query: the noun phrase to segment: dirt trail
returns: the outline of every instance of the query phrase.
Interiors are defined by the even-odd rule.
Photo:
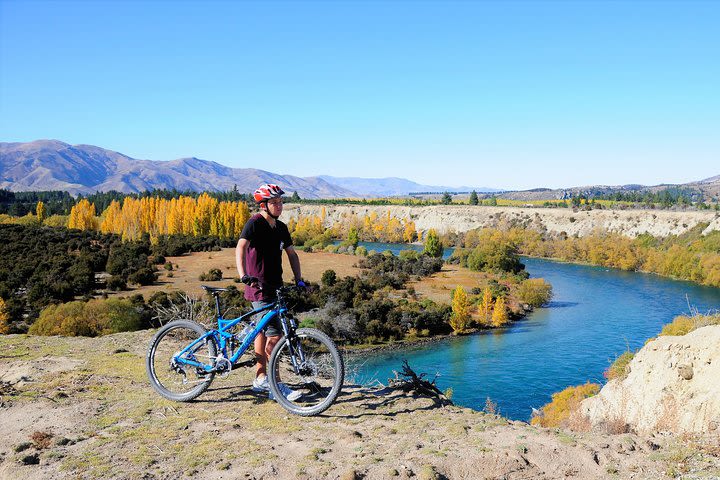
[[[145,348],[153,332],[145,331],[97,338],[31,337],[16,335],[0,337],[0,478],[80,478],[319,479],[383,479],[387,478],[448,479],[666,478],[666,474],[692,473],[688,478],[720,476],[719,454],[702,444],[671,436],[595,435],[544,429],[459,407],[439,407],[432,399],[410,396],[395,391],[349,386],[336,404],[321,417],[305,419],[287,414],[278,405],[250,391],[251,370],[241,369],[218,381],[196,403],[180,404],[163,400],[151,390],[145,378],[144,363]]]

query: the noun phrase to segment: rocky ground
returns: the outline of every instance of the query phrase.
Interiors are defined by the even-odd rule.
[[[209,391],[193,403],[179,404],[160,399],[147,383],[144,367],[145,350],[153,331],[144,331],[97,338],[33,337],[13,335],[0,338],[0,478],[140,478],[373,479],[397,478],[450,479],[664,478],[678,476],[689,478],[720,478],[720,462],[718,446],[701,437],[662,435],[632,435],[577,434],[567,431],[537,428],[489,414],[452,406],[441,407],[437,401],[392,390],[349,386],[331,409],[316,418],[303,418],[287,414],[278,405],[250,391],[251,370],[243,368],[216,382]]]
[[[635,356],[626,368],[627,376],[607,382],[600,394],[584,401],[581,409],[593,425],[609,425],[621,423],[635,431],[648,432],[667,430],[688,433],[702,433],[714,436],[716,444],[720,447],[720,339],[720,326],[710,324],[682,336],[662,336],[648,342]]]

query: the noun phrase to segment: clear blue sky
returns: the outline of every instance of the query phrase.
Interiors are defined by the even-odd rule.
[[[601,184],[688,182],[720,174],[720,2],[408,2],[102,2],[41,2],[0,0],[0,141],[28,141],[44,138],[96,145],[142,159],[163,160],[194,156],[234,167],[253,167],[284,174],[377,177],[398,176],[433,185],[465,185],[515,189]]]

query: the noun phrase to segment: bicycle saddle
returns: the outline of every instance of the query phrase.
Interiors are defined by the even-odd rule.
[[[209,293],[214,294],[221,292],[227,291],[228,289],[227,288],[213,287],[205,285],[201,285],[201,287]]]

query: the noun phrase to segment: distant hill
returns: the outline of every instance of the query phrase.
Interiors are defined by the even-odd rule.
[[[278,183],[289,193],[296,191],[302,198],[325,198],[358,197],[357,193],[329,183],[319,178],[305,178],[278,174],[257,169],[230,168],[217,163],[192,157],[168,161],[137,160],[117,152],[90,145],[71,145],[55,140],[41,140],[27,143],[0,143],[0,188],[16,191],[64,190],[74,194],[114,190],[129,193],[160,189],[227,191],[237,185],[239,192],[250,192],[263,183]]]
[[[488,193],[500,191],[496,189],[485,187],[476,187],[460,186],[460,187],[422,185],[406,179],[394,177],[378,178],[338,177],[322,175],[317,177],[337,186],[353,191],[367,195],[380,197],[385,196],[405,195],[415,192],[469,192],[473,190],[479,193]]]
[[[301,197],[310,199],[397,196],[423,192],[459,192],[498,193],[502,191],[493,188],[462,186],[457,187],[424,185],[398,177],[376,178],[338,177],[324,175],[306,178],[279,174],[252,168],[230,168],[214,162],[193,157],[167,161],[138,160],[117,152],[90,145],[72,145],[56,140],[40,140],[26,143],[0,143],[0,188],[15,191],[65,190],[73,194],[115,190],[127,193],[158,189],[227,191],[236,186],[240,192],[250,192],[263,183],[278,183],[287,193],[297,192]],[[617,192],[656,191],[669,187],[687,187],[701,192],[707,199],[720,197],[720,175],[681,185],[666,185],[646,186],[640,185],[571,187],[559,189],[536,188],[532,190],[500,193],[502,197],[523,200],[543,200],[562,199],[582,194],[590,196]]]

